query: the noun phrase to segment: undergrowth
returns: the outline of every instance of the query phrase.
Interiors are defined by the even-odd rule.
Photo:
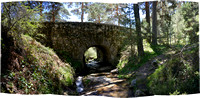
[[[137,56],[137,54],[136,53],[131,55],[131,53],[130,52],[124,53],[123,52],[126,51],[131,51],[129,50],[131,49],[127,48],[122,51],[122,54],[121,58],[117,66],[118,70],[119,68],[119,73],[118,77],[121,78],[133,78],[131,74],[132,74],[132,72],[136,70],[144,64],[149,61],[153,58],[157,56],[162,54],[163,53],[167,50],[167,46],[163,45],[159,45],[153,46],[149,44],[145,39],[144,41],[144,49],[145,55],[141,57]]]
[[[199,93],[199,80],[198,63],[199,65],[198,56],[198,46],[190,49],[186,49],[185,51],[179,51],[175,54],[171,56],[171,59],[170,59],[165,63],[164,64],[159,66],[153,74],[148,77],[148,85],[150,93],[158,95],[165,95],[172,94],[170,95],[188,94]],[[191,46],[190,44],[189,48]]]
[[[74,80],[74,71],[70,64],[62,62],[52,49],[49,48],[42,45],[38,42],[27,35],[22,35],[22,44],[20,44],[18,48],[20,48],[24,50],[26,52],[21,54],[21,56],[15,58],[14,62],[12,66],[16,66],[18,67],[8,68],[8,70],[4,73],[2,73],[2,87],[1,92],[4,93],[10,93],[31,94],[63,94],[64,90],[65,89],[73,84]]]

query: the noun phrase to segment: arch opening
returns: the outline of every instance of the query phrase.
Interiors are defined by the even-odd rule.
[[[89,71],[89,73],[96,72],[111,71],[109,70],[113,69],[113,66],[108,62],[109,56],[107,55],[109,55],[105,48],[101,46],[92,46],[88,48],[84,53],[83,58],[83,62],[85,66]]]

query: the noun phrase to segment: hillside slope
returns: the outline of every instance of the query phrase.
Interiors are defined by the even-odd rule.
[[[9,56],[7,60],[8,63],[6,64],[7,68],[2,68],[1,83],[2,81],[1,88],[1,92],[4,93],[10,93],[29,94],[63,94],[65,89],[69,89],[67,88],[72,85],[74,81],[74,73],[75,75],[73,68],[67,63],[62,62],[52,49],[49,48],[44,46],[29,36],[27,35],[22,35],[21,39],[13,42],[18,45],[16,45],[14,51],[11,51]],[[2,56],[6,56],[6,54],[2,52]]]
[[[199,93],[199,43],[193,43],[195,44],[187,45],[180,49],[177,48],[175,54],[170,55],[168,60],[164,63],[160,65],[158,65],[158,67],[153,74],[151,74],[148,78],[148,85],[150,92],[151,93],[157,95],[166,95],[170,94],[173,95],[186,94],[190,94]]]

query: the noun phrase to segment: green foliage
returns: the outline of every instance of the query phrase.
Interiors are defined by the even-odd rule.
[[[183,37],[186,37],[185,33],[182,32],[184,32],[183,29],[185,28],[183,16],[181,14],[181,9],[177,9],[177,11],[172,17],[172,25],[174,33],[174,34],[178,40],[178,43],[176,44],[186,43],[187,42],[186,38]]]
[[[130,50],[131,48],[127,46],[128,47],[124,47],[124,48],[121,52],[121,57],[117,66],[117,69],[118,67],[120,73],[119,73],[118,77],[121,78],[132,78],[132,75],[130,73],[136,70],[144,64],[153,58],[163,53],[168,49],[167,46],[163,45],[154,45],[154,46],[149,44],[146,40],[147,39],[143,40],[143,44],[145,52],[145,55],[141,57],[136,56],[136,53],[133,53],[131,56],[131,50]]]
[[[155,53],[155,54],[159,55],[163,53],[168,49],[170,48],[166,45],[152,45],[150,46]]]
[[[172,39],[171,43],[176,44],[180,44],[185,45],[183,44],[188,44],[188,42],[193,43],[197,42],[198,40],[197,32],[199,31],[199,19],[196,17],[199,17],[198,8],[198,3],[196,2],[186,2],[184,3],[180,2],[176,4],[178,5],[174,11],[174,12],[171,17],[171,22],[170,27],[166,28],[170,30],[168,36]]]
[[[117,66],[119,69],[122,69],[124,65],[128,63],[128,59],[124,60],[120,60]]]
[[[46,93],[53,93],[54,88],[51,87],[56,84],[53,84],[55,80],[50,79],[53,78],[59,77],[59,81],[61,81],[61,84],[67,86],[68,86],[72,85],[73,81],[74,81],[73,76],[74,73],[72,68],[68,64],[64,63],[59,63],[59,68],[57,64],[57,62],[61,62],[58,59],[58,58],[54,52],[50,48],[46,47],[45,47],[39,43],[33,40],[33,39],[26,35],[27,36],[23,36],[25,40],[26,38],[25,44],[28,44],[30,42],[33,44],[30,44],[28,48],[33,51],[29,54],[32,55],[34,58],[35,59],[33,63],[35,64],[39,64],[41,66],[38,66],[36,65],[33,75],[37,75],[33,77],[40,77],[40,82],[44,83],[47,86],[40,86],[42,87],[39,89],[43,90],[44,88],[45,87],[47,90],[48,88],[52,91],[43,92]],[[45,59],[47,55],[48,59]],[[49,71],[54,71],[50,73],[49,72]],[[42,76],[42,77],[40,76],[41,74]],[[53,60],[56,59],[58,60]],[[33,41],[35,42],[32,42]],[[39,53],[41,54],[38,54]]]
[[[69,69],[65,67],[61,67],[60,66],[59,71],[62,76],[60,79],[62,83],[68,86],[72,85],[74,80],[72,80],[73,78],[73,74],[70,69]]]
[[[89,12],[88,16],[88,20],[90,21],[94,21],[98,23],[105,22],[108,17],[108,14],[105,9],[108,9],[109,5],[108,7],[108,4],[104,3],[94,3],[90,5],[89,8],[88,12]]]
[[[92,60],[97,59],[97,52],[96,47],[90,47],[84,54],[86,62],[87,63],[90,61],[88,60]]]
[[[190,39],[190,43],[194,43],[198,41],[198,37],[196,33],[197,32],[199,31],[199,19],[195,17],[199,17],[198,9],[199,9],[198,3],[194,2],[188,2],[184,4],[183,5],[181,8],[181,15],[183,16],[185,28],[183,28],[183,31],[188,33],[185,34],[189,35]]]
[[[17,38],[22,34],[28,34],[32,36],[37,34],[36,32],[38,27],[40,27],[42,26],[38,23],[32,23],[36,21],[37,21],[38,18],[36,14],[38,13],[38,6],[32,9],[31,10],[30,6],[24,4],[24,2],[5,2],[7,3],[2,3],[3,7],[2,8],[3,11],[2,16],[2,25],[9,28],[8,31],[8,33],[16,38]]]
[[[198,93],[199,73],[197,68],[195,68],[196,66],[193,62],[189,61],[189,59],[196,51],[193,52],[193,53],[185,51],[184,50],[183,57],[179,56],[174,56],[164,64],[159,66],[153,74],[148,77],[148,85],[149,89],[152,94],[159,94],[157,95],[164,94],[166,95],[171,94],[185,94],[185,93],[189,94],[194,93]]]
[[[158,15],[157,19],[158,21],[158,25],[157,23],[158,30],[157,28],[158,32],[157,36],[158,38],[158,43],[161,44],[167,44],[167,45],[171,44],[172,36],[172,21],[173,23],[172,19],[173,17],[172,15],[174,14],[178,4],[177,3],[179,2],[175,1],[171,1],[161,0],[163,1],[159,1],[157,4],[158,9],[159,9],[161,10],[157,11]]]
[[[157,11],[158,15],[157,21],[158,19],[158,26],[157,24],[159,34],[157,34],[158,38],[158,43],[161,44],[167,44],[167,45],[171,44],[175,45],[180,44],[184,45],[189,43],[187,42],[194,43],[198,41],[197,31],[198,33],[199,29],[199,19],[196,17],[199,17],[198,12],[199,7],[197,2],[193,2],[177,1],[170,1],[162,0],[157,3],[158,10],[159,9],[161,10]]]
[[[84,14],[88,13],[87,9],[88,11],[88,7],[90,3],[88,2],[74,2],[76,3],[71,3],[69,4],[70,8],[75,5],[75,9],[72,9],[71,12],[72,13],[78,16],[79,19],[80,17],[82,23],[84,19]]]
[[[149,52],[145,52],[145,55],[143,57],[139,57],[133,56],[134,57],[129,57],[129,59],[127,59],[120,61],[117,67],[119,68],[119,73],[120,71],[119,77],[123,77],[130,78],[130,77],[129,73],[134,71],[136,70],[152,58],[158,55],[159,54]]]
[[[180,94],[180,92],[176,90],[177,91],[172,92],[174,93],[168,93],[171,95],[186,95],[188,93],[184,93]]]
[[[43,16],[45,21],[58,22],[62,22],[67,20],[65,19],[68,19],[70,15],[69,11],[64,7],[64,3],[65,4],[67,3],[55,2],[43,2],[44,4],[44,10],[45,8],[44,16]]]
[[[172,93],[169,94],[171,95],[179,95],[181,93],[177,91],[177,90]]]
[[[150,27],[149,26],[148,22],[146,20],[142,20],[141,25],[141,31],[143,35],[143,39],[147,39],[148,42],[150,42],[151,37],[151,33],[148,31]],[[145,48],[144,47],[144,49],[145,49]]]
[[[117,20],[118,22],[118,26],[119,24],[119,23],[123,22],[122,17],[125,17],[122,15],[123,13],[121,9],[123,6],[123,4],[112,4],[104,3],[100,3],[96,2],[98,3],[94,3],[88,4],[90,5],[86,8],[89,8],[84,11],[87,13],[88,13],[88,21],[92,21],[98,23],[104,23],[115,24],[116,22]]]

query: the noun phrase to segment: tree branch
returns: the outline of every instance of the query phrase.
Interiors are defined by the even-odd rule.
[[[14,22],[11,27],[10,30],[14,27],[15,24],[23,18],[30,13],[30,11],[27,15],[26,13],[23,17],[21,17]]]
[[[4,6],[5,8],[10,21],[8,22],[10,26],[11,24],[11,18],[10,13],[7,7],[7,5],[6,7],[4,3]]]

